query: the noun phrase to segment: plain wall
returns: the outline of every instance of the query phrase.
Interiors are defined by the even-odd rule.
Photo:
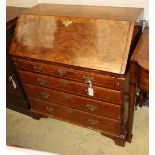
[[[39,0],[7,0],[6,3],[7,6],[11,6],[24,7],[31,7],[39,3]]]
[[[37,4],[38,3],[44,3],[61,4],[69,4],[86,5],[103,6],[111,6],[128,7],[139,7],[144,8],[144,19],[149,20],[149,0],[7,0],[6,2],[8,3],[5,3],[9,6],[27,7],[31,7]]]

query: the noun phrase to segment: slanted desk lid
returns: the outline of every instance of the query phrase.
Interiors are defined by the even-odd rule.
[[[58,16],[49,14],[49,11],[47,14],[33,13],[30,9],[29,13],[24,14],[20,16],[16,29],[13,41],[11,46],[10,53],[16,56],[27,57],[54,62],[70,65],[77,66],[116,73],[122,74],[125,72],[132,35],[134,27],[134,23],[133,21],[105,19],[103,18],[90,18],[66,16]],[[45,8],[43,6],[42,10]],[[60,15],[60,9],[59,12]]]

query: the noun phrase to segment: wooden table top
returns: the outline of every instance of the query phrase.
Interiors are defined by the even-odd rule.
[[[146,28],[145,29],[141,37],[140,36],[140,40],[138,42],[134,52],[131,58],[131,61],[135,61],[142,67],[147,70],[149,70],[149,29],[148,27]]]

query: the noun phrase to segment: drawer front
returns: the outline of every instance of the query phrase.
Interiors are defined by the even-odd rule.
[[[56,77],[60,77],[73,80],[74,81],[78,81],[84,83],[88,80],[90,79],[94,85],[106,87],[107,88],[116,89],[118,90],[122,88],[122,79],[115,81],[115,77],[110,76],[106,75],[101,75],[93,73],[85,72],[72,69],[64,68],[65,67],[60,67],[52,65],[48,65],[36,62],[27,61],[18,59],[17,62],[18,68],[24,70],[42,74],[56,76]]]
[[[44,100],[58,103],[66,106],[70,106],[70,107],[85,111],[98,114],[104,116],[111,118],[113,118],[119,120],[121,119],[121,107],[117,105],[110,104],[108,103],[95,100],[83,97],[80,97],[80,96],[62,92],[54,90],[41,87],[29,84],[24,83],[24,87],[26,92],[28,96],[38,98]]]
[[[88,112],[83,112],[79,110],[77,110],[67,107],[56,104],[49,102],[44,101],[32,98],[30,98],[31,108],[32,111],[35,112],[51,117],[57,118],[63,120],[70,122],[87,127],[101,131],[113,134],[120,134],[121,125],[120,121],[115,121],[117,120],[110,119],[96,115],[87,113]]]
[[[71,81],[62,79],[60,78],[51,77],[39,74],[32,73],[23,71],[19,71],[20,76],[23,81],[29,83],[38,85],[46,87],[51,88],[58,90],[60,90],[84,96],[96,99],[99,99],[104,101],[109,102],[120,104],[122,103],[121,91],[112,90],[95,86],[93,86],[94,92],[94,96],[90,96],[87,91],[89,86],[88,84],[82,84],[78,82]]]

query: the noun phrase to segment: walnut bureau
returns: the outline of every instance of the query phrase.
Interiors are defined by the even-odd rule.
[[[132,45],[133,35],[137,24],[140,20],[143,10],[140,8],[125,8],[103,7],[57,5],[39,4],[26,12],[19,17],[14,36],[10,50],[11,55],[27,95],[33,112],[76,124],[85,127],[99,131],[104,135],[108,136],[114,139],[116,144],[124,146],[128,136],[129,135],[128,130],[128,109],[127,110],[128,103],[125,103],[125,86],[128,61],[129,52]]]

